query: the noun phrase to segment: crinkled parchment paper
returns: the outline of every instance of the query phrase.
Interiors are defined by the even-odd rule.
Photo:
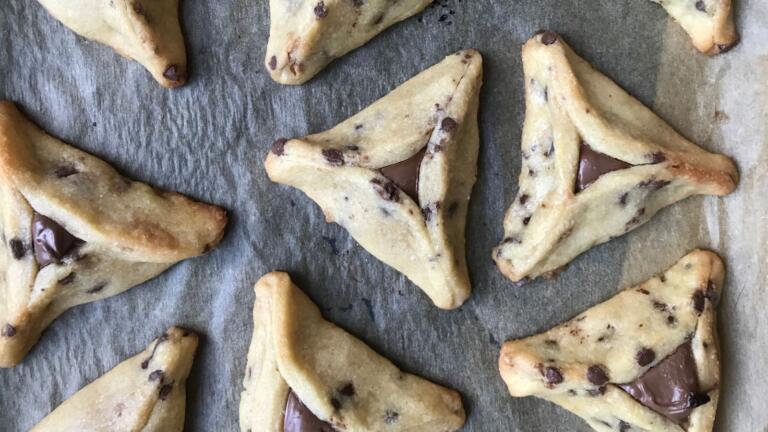
[[[131,177],[226,207],[231,213],[231,227],[221,246],[208,255],[179,264],[156,279],[111,299],[72,309],[55,322],[20,366],[0,371],[0,431],[25,431],[77,390],[136,352],[172,324],[196,330],[203,336],[188,386],[187,431],[237,431],[239,395],[251,330],[252,285],[265,271],[286,269],[324,311],[326,317],[355,334],[405,369],[461,391],[468,411],[467,431],[588,431],[588,427],[576,417],[542,400],[509,398],[498,375],[496,364],[500,341],[542,331],[613,295],[617,290],[667,268],[690,249],[707,246],[726,258],[728,277],[720,314],[725,372],[718,431],[768,432],[768,376],[764,364],[768,354],[768,319],[766,295],[768,220],[768,39],[768,1],[738,0],[737,11],[742,43],[725,55],[710,59],[694,51],[684,32],[656,5],[644,0],[446,0],[392,29],[332,65],[304,87],[284,87],[272,82],[261,66],[268,35],[267,0],[183,1],[182,11],[191,71],[191,83],[175,91],[163,90],[139,64],[122,59],[105,47],[80,38],[53,19],[33,0],[4,0],[0,6],[0,98],[15,100],[38,124],[57,136],[107,160]],[[694,198],[663,211],[647,225],[579,257],[557,279],[515,288],[494,268],[489,251],[502,238],[502,214],[515,193],[520,162],[519,144],[524,113],[520,45],[539,27],[560,31],[577,51],[651,107],[686,136],[710,150],[726,153],[737,160],[742,177],[738,190],[728,198]],[[318,207],[296,190],[269,183],[261,163],[274,138],[297,136],[331,127],[451,52],[472,46],[484,54],[486,71],[481,103],[481,159],[468,222],[468,251],[475,293],[460,310],[439,311],[405,278],[367,254],[338,226],[326,224]]]

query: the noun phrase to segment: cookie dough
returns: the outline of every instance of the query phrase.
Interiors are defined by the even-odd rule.
[[[499,362],[500,373],[512,395],[518,397],[533,395],[553,402],[577,414],[598,432],[620,431],[689,432],[712,432],[720,389],[720,365],[716,321],[716,309],[724,278],[722,261],[712,252],[697,250],[684,257],[669,270],[637,286],[626,289],[611,299],[584,312],[573,319],[542,334],[507,342],[502,347]]]
[[[513,281],[523,281],[543,275],[551,275],[584,251],[628,232],[645,223],[660,209],[692,195],[701,194],[726,195],[734,189],[739,175],[731,159],[707,152],[681,136],[651,111],[573,52],[560,36],[548,30],[534,35],[523,47],[523,61],[526,90],[526,115],[521,146],[522,165],[517,196],[504,217],[504,240],[493,252],[493,257],[501,271]]]
[[[255,286],[254,332],[249,351],[240,408],[240,424],[242,432],[293,432],[303,430],[330,432],[395,432],[402,431],[445,432],[458,430],[464,423],[465,415],[459,393],[402,371],[359,340],[323,318],[319,310],[305,294],[294,285],[286,273],[274,272],[262,277]]]
[[[74,148],[43,132],[28,120],[10,102],[0,102],[0,267],[0,367],[11,367],[20,362],[50,323],[71,307],[116,295],[157,275],[178,261],[202,254],[219,244],[227,220],[226,212],[220,208],[196,202],[176,193],[161,191],[123,177],[107,164],[93,156]]]
[[[270,0],[270,32],[265,61],[266,68],[274,80],[283,84],[301,84],[309,80],[333,60],[361,46],[387,28],[422,11],[432,0],[324,0]]]
[[[327,131],[297,139],[276,141],[264,164],[271,181],[299,188],[321,207],[328,221],[340,224],[371,254],[404,274],[425,292],[439,308],[456,308],[465,301],[471,290],[465,258],[465,226],[468,203],[475,180],[479,142],[477,122],[478,100],[482,77],[482,61],[479,52],[467,50],[455,54],[413,78],[359,113]]]
[[[104,375],[80,390],[62,404],[33,428],[30,432],[182,432],[185,419],[186,380],[190,371],[198,342],[197,336],[193,333],[177,327],[172,327],[147,347],[145,351],[121,363]]]
[[[651,0],[664,7],[668,14],[676,20],[690,36],[695,47],[700,51],[708,55],[713,55],[728,51],[737,43],[739,38],[735,28],[732,9],[732,0]]]
[[[109,46],[123,56],[137,61],[143,65],[163,87],[173,88],[183,85],[187,79],[187,65],[185,45],[179,22],[179,0],[38,0],[52,16],[81,36]]]

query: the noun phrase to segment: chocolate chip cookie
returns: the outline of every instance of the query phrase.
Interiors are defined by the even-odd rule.
[[[523,339],[506,342],[502,347],[499,360],[500,373],[513,397],[536,396],[553,402],[577,414],[598,432],[621,431],[712,432],[720,389],[720,363],[716,321],[716,310],[724,278],[723,263],[714,253],[698,250],[687,255],[667,271],[639,285],[627,289],[605,302],[591,308],[569,321],[546,332]]]
[[[523,61],[526,90],[526,115],[521,146],[522,165],[517,196],[505,215],[504,226],[505,237],[492,253],[500,271],[513,281],[522,281],[553,273],[590,248],[624,234],[645,223],[662,208],[692,195],[701,194],[726,195],[734,189],[738,180],[738,173],[732,161],[724,156],[707,152],[681,136],[651,111],[573,52],[560,36],[551,31],[542,31],[523,46]]]
[[[482,61],[479,52],[468,50],[452,55],[408,81],[383,98],[328,131],[292,140],[277,139],[264,163],[271,181],[299,188],[321,207],[328,221],[340,224],[371,254],[404,274],[425,292],[438,307],[450,309],[460,306],[471,292],[465,257],[465,226],[468,203],[475,180],[479,141],[477,113],[482,76]]]
[[[50,323],[71,307],[113,296],[154,277],[179,261],[202,254],[219,244],[227,220],[226,212],[220,208],[197,202],[176,193],[162,191],[124,177],[100,159],[74,148],[43,132],[28,120],[9,101],[0,103],[0,249],[0,367],[11,367],[20,362]]]
[[[295,432],[302,431],[335,432],[413,431],[438,432],[456,431],[464,424],[465,415],[459,393],[402,371],[356,338],[323,318],[319,310],[305,294],[293,284],[286,273],[274,272],[263,276],[255,286],[254,331],[249,351],[240,408],[240,426],[242,431],[277,432]]]

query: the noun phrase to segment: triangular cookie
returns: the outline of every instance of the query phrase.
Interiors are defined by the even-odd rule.
[[[426,7],[432,0],[324,0],[298,0],[294,1],[270,0],[270,33],[265,62],[267,69],[275,81],[284,84],[302,84],[313,77],[332,61],[361,46],[390,26],[418,13]]]
[[[477,121],[478,100],[482,77],[482,61],[479,53],[469,49],[449,56],[442,62],[422,72],[364,110],[327,131],[297,139],[276,141],[264,165],[271,180],[301,189],[322,208],[328,221],[340,224],[371,254],[403,273],[424,291],[439,308],[456,308],[465,301],[471,290],[465,259],[465,225],[468,202],[475,179],[479,143]]]
[[[507,342],[502,347],[499,362],[500,373],[512,395],[518,397],[534,395],[556,403],[582,417],[596,430],[602,432],[616,431],[699,432],[712,431],[720,387],[720,367],[716,320],[716,308],[724,277],[722,262],[714,253],[698,250],[687,255],[666,272],[640,285],[627,289],[609,300],[586,311],[570,321],[539,335]]]
[[[162,86],[171,88],[183,85],[187,79],[187,65],[185,45],[179,22],[179,0],[38,0],[52,16],[81,36],[109,46],[125,57],[136,60],[144,66]]]
[[[457,430],[464,424],[465,416],[459,393],[402,371],[359,340],[323,318],[319,310],[305,294],[294,285],[286,273],[274,272],[263,276],[255,285],[254,332],[249,351],[240,408],[241,431],[277,432],[307,430],[329,432],[340,430],[348,432],[403,431],[444,432]],[[316,427],[302,429],[301,424]]]
[[[183,329],[173,327],[150,344],[145,351],[121,363],[107,373],[80,390],[58,407],[33,428],[30,432],[108,432],[134,431],[151,432],[182,432],[185,416],[186,380],[190,371],[198,342],[197,335]]]
[[[194,201],[175,193],[161,191],[123,177],[107,164],[46,134],[29,121],[10,102],[0,102],[0,230],[2,237],[0,248],[0,367],[10,367],[18,363],[35,343],[44,329],[57,317],[71,307],[116,295],[157,275],[178,261],[205,253],[220,241],[227,218],[224,210]]]
[[[526,88],[526,115],[522,140],[522,165],[517,196],[506,214],[504,223],[505,239],[494,251],[493,257],[502,272],[513,281],[529,279],[554,272],[591,247],[621,235],[645,223],[660,209],[692,195],[701,194],[726,195],[734,189],[739,176],[734,165],[727,157],[706,152],[681,136],[651,111],[573,52],[557,34],[547,31],[536,35],[523,46],[523,60]]]
[[[650,0],[663,6],[667,13],[677,21],[690,36],[695,47],[700,51],[708,55],[713,55],[728,51],[737,43],[738,38],[733,19],[731,0]]]

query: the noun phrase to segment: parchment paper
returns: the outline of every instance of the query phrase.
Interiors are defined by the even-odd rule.
[[[738,0],[737,9],[743,42],[728,54],[710,59],[694,51],[685,33],[657,6],[646,0],[441,0],[422,14],[388,30],[367,45],[336,62],[304,87],[284,87],[272,82],[261,66],[269,30],[267,0],[184,1],[182,7],[192,81],[186,87],[171,91],[162,89],[139,64],[120,58],[109,49],[76,36],[30,0],[4,0],[0,6],[0,98],[15,100],[45,130],[110,162],[131,177],[226,207],[232,212],[230,230],[220,247],[205,257],[183,262],[154,280],[111,299],[75,308],[56,320],[20,366],[0,371],[0,431],[25,431],[80,388],[139,351],[170,325],[181,325],[200,332],[201,343],[188,386],[187,431],[237,431],[239,397],[252,325],[253,283],[267,270],[287,270],[327,316],[405,369],[461,391],[469,415],[465,431],[589,431],[580,419],[542,400],[509,398],[495,367],[500,342],[546,329],[613,295],[620,288],[649,278],[695,247],[711,247],[725,258],[729,272],[720,314],[725,378],[718,417],[718,431],[768,432],[768,375],[764,366],[768,353],[766,222],[768,147],[768,1]],[[524,113],[520,45],[539,27],[559,31],[577,51],[701,146],[736,158],[742,177],[738,190],[726,199],[696,197],[665,210],[642,228],[580,256],[557,279],[515,288],[494,268],[489,251],[502,237],[501,217],[517,189],[521,129]],[[299,191],[269,183],[261,164],[270,144],[276,137],[292,137],[327,129],[371,103],[413,75],[456,50],[477,47],[484,55],[486,73],[481,102],[481,158],[468,221],[468,254],[474,286],[474,296],[458,311],[438,311],[412,283],[365,252],[339,226],[326,224],[318,207]]]

